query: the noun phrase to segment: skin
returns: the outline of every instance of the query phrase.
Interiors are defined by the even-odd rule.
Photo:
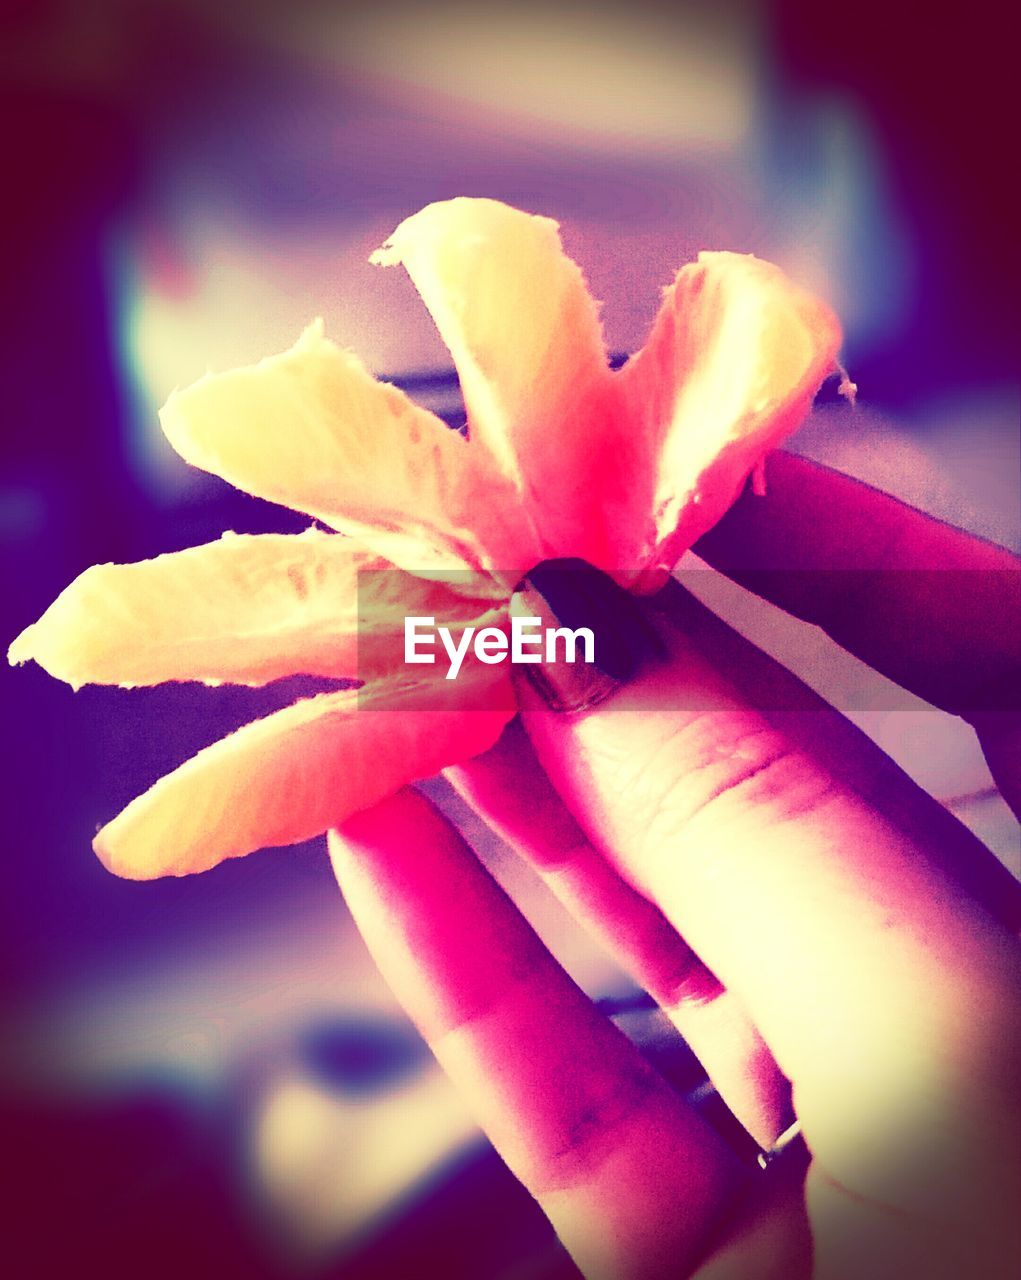
[[[797,1114],[810,1156],[781,1161],[765,1176],[743,1163],[568,979],[449,823],[419,794],[406,790],[330,834],[334,868],[350,908],[379,966],[513,1172],[535,1196],[585,1276],[611,1278],[990,1277],[1021,1275],[1021,968],[1017,887],[990,852],[839,714],[674,585],[647,605],[668,654],[587,715],[557,716],[521,681],[521,714],[493,750],[448,775],[459,791],[524,857],[661,1004],[701,1058],[716,1087],[763,1147]],[[696,550],[719,569],[819,626],[878,670],[972,723],[1008,804],[1021,809],[1021,716],[1017,711],[1016,558],[844,477],[787,455],[773,457],[768,498],[744,497]]]

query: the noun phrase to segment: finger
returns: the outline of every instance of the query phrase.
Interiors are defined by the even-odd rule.
[[[695,649],[708,656],[715,671],[727,673],[724,684],[738,704],[761,708],[790,744],[809,753],[823,769],[878,808],[959,886],[961,892],[979,903],[1013,932],[1021,928],[1021,885],[979,839],[890,759],[864,732],[841,715],[789,671],[735,632],[675,583],[670,583],[654,602],[671,629],[682,631]],[[665,682],[657,696],[655,684],[651,695],[659,711],[698,711],[708,695],[695,680],[676,679]],[[1000,774],[1007,772],[1018,757],[1005,754]]]
[[[777,452],[769,457],[767,496],[744,494],[718,525],[701,539],[694,550],[713,567],[796,616],[819,626],[845,649],[932,704],[969,719],[986,710],[1021,711],[1021,562],[1010,552],[942,522],[860,482],[795,455]]]
[[[890,759],[866,733],[839,713],[780,664],[755,647],[673,583],[660,599],[663,607],[702,653],[711,654],[714,667],[724,673],[742,703],[766,710],[771,724],[781,729],[789,743],[810,753],[820,766],[879,810],[956,883],[962,893],[975,900],[1014,933],[1021,927],[1021,886],[1007,869],[974,834]]]
[[[761,1147],[769,1148],[792,1121],[789,1086],[736,997],[722,987],[655,905],[628,884],[587,839],[548,780],[520,723],[515,719],[490,751],[445,773],[457,791],[500,837],[527,859],[566,907],[658,1003],[699,1059],[722,1099]]]
[[[721,672],[722,654],[708,638],[721,635],[692,601],[679,628],[661,616],[658,628],[670,660],[646,663],[642,673],[592,710],[572,716],[554,712],[521,680],[522,718],[548,775],[589,837],[637,888],[654,900],[713,973],[742,1000],[794,1089],[795,1105],[811,1148],[829,1175],[853,1191],[912,1213],[937,1214],[976,1232],[1008,1186],[1021,1196],[1021,1175],[1013,1149],[1005,1150],[1004,1118],[1017,1122],[1017,999],[1021,979],[1015,942],[927,856],[927,851],[825,765],[821,747],[838,721],[823,707],[801,713],[800,738],[789,732],[798,718],[787,712],[776,725]],[[752,662],[753,648],[734,636],[725,669],[739,652]],[[773,679],[794,679],[776,667]]]
[[[453,829],[420,795],[407,791],[352,819],[329,837],[334,868],[350,909],[380,968],[512,1171],[535,1196],[586,1276],[610,1278],[686,1274],[710,1233],[744,1186],[744,1175],[719,1139],[568,978]]]

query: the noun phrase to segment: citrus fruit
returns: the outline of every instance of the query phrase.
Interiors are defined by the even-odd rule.
[[[363,686],[304,699],[215,743],[156,784],[99,833],[94,847],[112,871],[135,878],[199,871],[267,844],[292,843],[323,831],[406,784],[487,749],[515,710],[507,667],[467,663],[455,682],[443,682],[442,667],[400,667],[395,639],[406,615],[429,616],[453,628],[505,626],[507,601],[520,578],[544,558],[581,557],[636,592],[651,588],[726,510],[770,450],[800,423],[822,379],[835,370],[840,329],[830,310],[767,262],[734,253],[703,253],[667,287],[647,344],[617,372],[610,370],[598,316],[579,267],[562,252],[557,224],[490,200],[460,198],[428,206],[402,223],[373,261],[404,264],[452,353],[469,415],[466,440],[326,338],[321,320],[310,325],[291,349],[252,366],[205,378],[172,396],[160,415],[165,435],[184,459],[259,497],[287,505],[320,523],[300,535],[226,535],[217,542],[132,565],[94,565],[10,646],[11,662],[33,660],[76,687],[88,682],[129,685],[185,680],[255,684],[298,673],[358,680]]]

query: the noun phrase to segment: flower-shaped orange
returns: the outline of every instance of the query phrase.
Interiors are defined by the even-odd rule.
[[[371,631],[400,615],[432,616],[451,625],[502,625],[515,582],[545,557],[580,556],[638,592],[657,581],[727,509],[769,449],[800,424],[821,381],[834,370],[841,331],[831,312],[769,264],[747,255],[703,252],[667,289],[647,344],[616,373],[609,368],[597,312],[578,267],[562,253],[556,224],[489,200],[461,198],[428,206],[401,224],[373,261],[404,264],[454,357],[470,424],[466,440],[390,385],[375,382],[356,357],[327,341],[317,320],[290,350],[250,367],[207,378],[172,396],[160,415],[164,431],[183,459],[251,493],[306,513],[337,533],[315,526],[300,535],[226,535],[218,542],[136,564],[94,566],[81,575],[10,648],[11,662],[33,659],[68,683],[146,685],[183,679],[256,685],[295,673],[363,679],[365,686],[306,698],[209,746],[136,799],[95,837],[96,853],[117,873],[138,879],[203,870],[226,858],[314,836],[407,783],[479,753],[494,742],[516,707],[506,666],[471,665],[455,682],[442,682],[442,666],[382,669]],[[365,589],[396,608],[366,608]]]

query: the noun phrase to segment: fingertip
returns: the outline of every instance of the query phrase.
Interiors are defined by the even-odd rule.
[[[519,585],[511,599],[510,616],[538,627],[536,651],[521,659],[514,672],[519,684],[529,683],[550,709],[568,715],[584,712],[613,696],[617,690],[664,650],[658,634],[646,618],[639,601],[604,572],[577,558],[546,560],[532,569]]]

